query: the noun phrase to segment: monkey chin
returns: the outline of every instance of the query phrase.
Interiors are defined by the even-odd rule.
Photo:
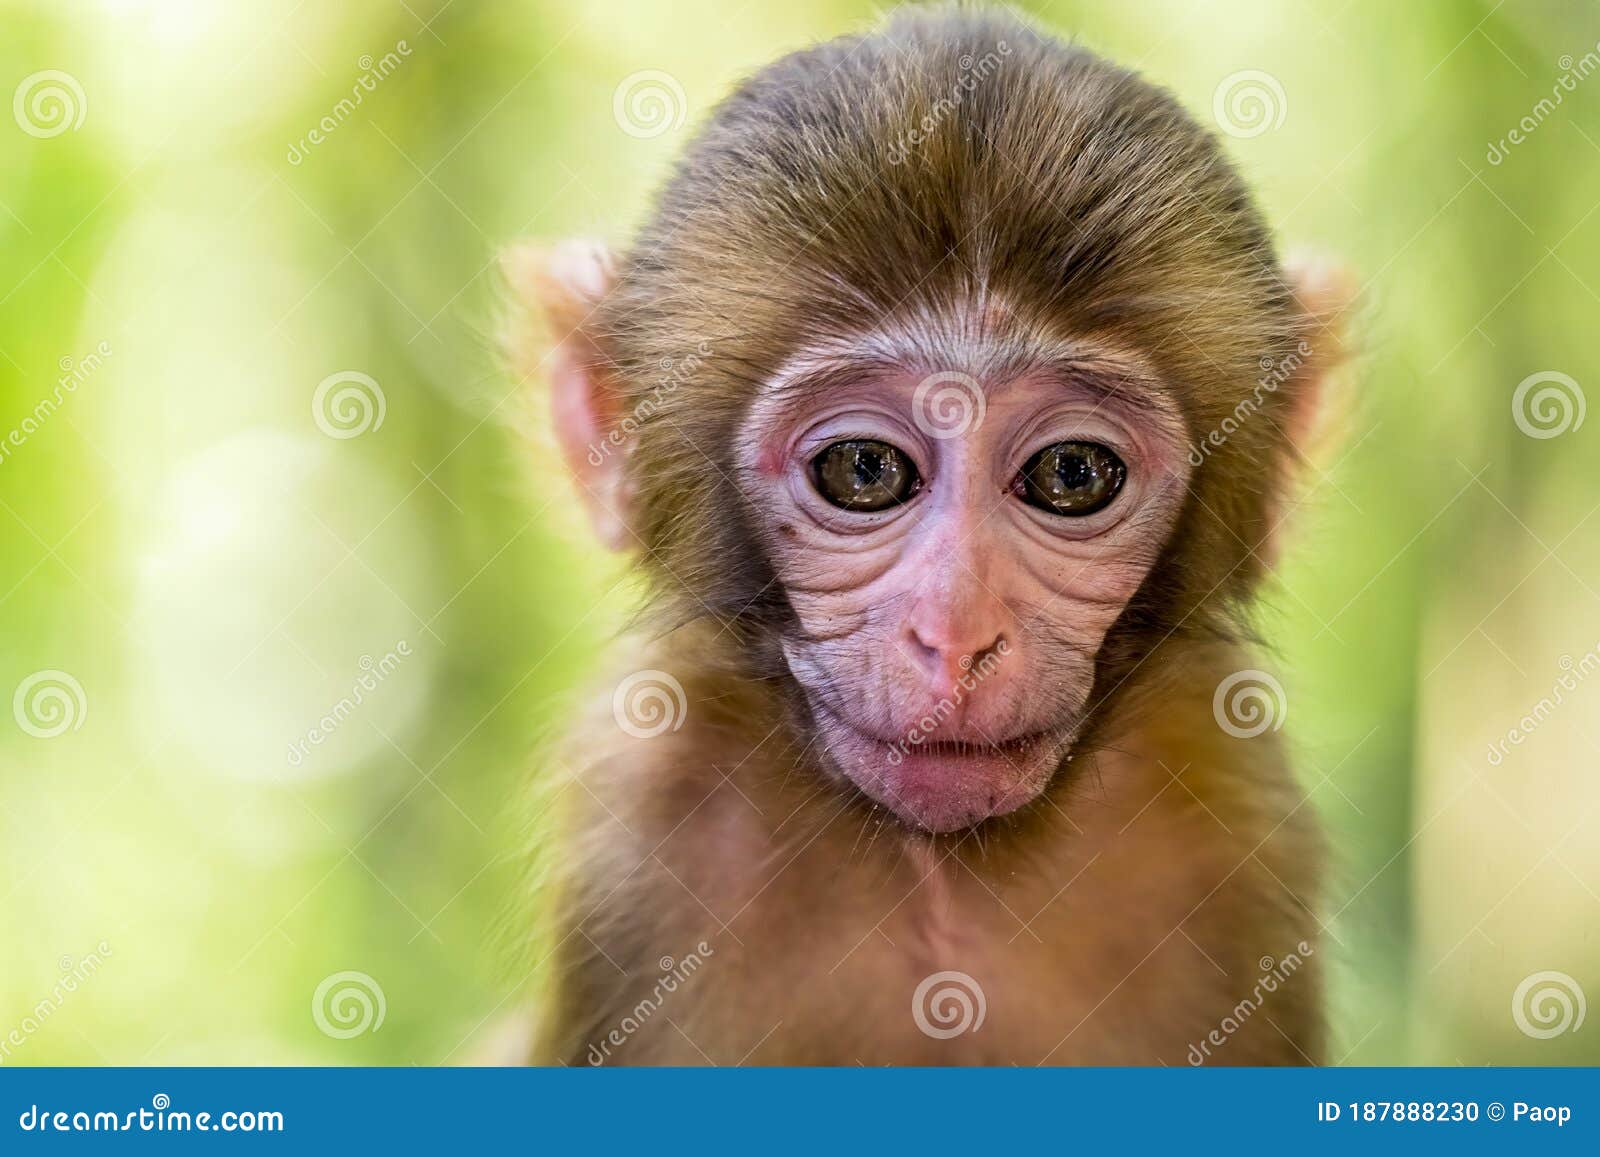
[[[885,807],[908,826],[931,833],[953,833],[1012,812],[1036,799],[1052,779],[1072,743],[1074,730],[1040,731],[997,742],[884,740],[865,734],[838,718],[820,720],[823,744],[840,773],[865,795]]]

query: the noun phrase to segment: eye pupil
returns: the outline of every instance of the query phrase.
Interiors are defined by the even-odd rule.
[[[830,503],[843,509],[861,512],[876,512],[909,500],[920,487],[921,479],[908,456],[890,444],[873,440],[848,440],[829,444],[813,460],[813,480],[818,493]]]
[[[1104,508],[1114,499],[1125,481],[1127,467],[1111,449],[1098,443],[1082,442],[1063,442],[1044,448],[1028,460],[1018,478],[1020,496],[1031,505],[1056,515],[1080,517],[1095,513]]]
[[[1093,484],[1094,475],[1086,457],[1079,456],[1061,458],[1057,466],[1057,476],[1063,485],[1072,489],[1080,489]]]

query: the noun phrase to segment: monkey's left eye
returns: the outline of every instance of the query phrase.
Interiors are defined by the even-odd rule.
[[[921,479],[914,465],[906,454],[890,444],[874,440],[845,440],[826,446],[812,461],[813,480],[818,493],[835,507],[858,512],[877,512],[908,501],[921,487]]]
[[[1095,513],[1109,505],[1121,489],[1126,477],[1126,465],[1109,447],[1096,443],[1072,441],[1051,445],[1033,455],[1023,467],[1014,485],[1014,491],[1032,506],[1057,515],[1079,517]]]

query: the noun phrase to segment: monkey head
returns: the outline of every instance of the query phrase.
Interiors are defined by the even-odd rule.
[[[718,620],[730,663],[779,689],[818,769],[924,831],[957,831],[1038,799],[1145,656],[1172,635],[1224,631],[1263,573],[1285,473],[1326,358],[1313,352],[1337,278],[1296,278],[1280,264],[1258,210],[1215,141],[1164,92],[1086,52],[1042,36],[1008,16],[926,9],[897,14],[880,30],[796,53],[757,73],[717,108],[689,146],[631,249],[620,258],[585,242],[512,255],[510,275],[543,304],[561,342],[547,363],[559,440],[603,540],[637,550],[667,614]]]

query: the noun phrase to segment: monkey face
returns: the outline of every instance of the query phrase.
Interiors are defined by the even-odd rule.
[[[686,152],[627,258],[556,261],[526,277],[563,341],[548,375],[562,448],[603,541],[642,552],[660,622],[715,621],[717,658],[756,681],[780,674],[804,751],[917,827],[951,831],[1033,800],[1145,656],[1180,629],[1195,638],[1226,635],[1267,569],[1294,437],[1315,402],[1314,377],[1297,351],[1316,320],[1292,291],[1258,211],[1215,139],[1163,92],[1090,56],[976,17],[964,28],[863,43],[859,67],[843,68],[830,50],[795,54],[763,72],[716,112]],[[1002,38],[1017,52],[980,99],[959,102],[910,153],[896,147],[906,117],[940,105],[953,78]]]
[[[800,358],[768,382],[745,421],[739,483],[797,624],[781,643],[828,767],[913,826],[936,832],[956,830],[1014,810],[1040,795],[1093,711],[1090,700],[1101,643],[1154,564],[1178,517],[1189,473],[1182,420],[1168,393],[1135,361],[1079,346],[1021,364],[1014,358],[972,356],[959,371],[926,366],[926,341],[884,358],[881,342],[868,342],[874,355]]]

